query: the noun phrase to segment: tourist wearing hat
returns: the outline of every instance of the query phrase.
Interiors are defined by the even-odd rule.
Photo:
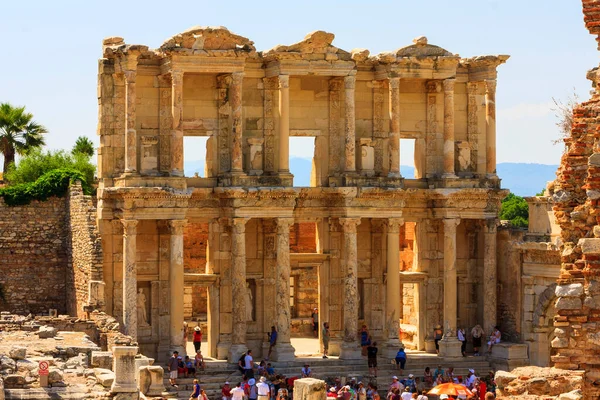
[[[401,400],[408,400],[412,399],[412,393],[410,387],[406,386],[404,390],[401,395]]]
[[[474,387],[475,379],[476,379],[475,372],[473,369],[469,369],[469,373],[466,380],[465,385],[467,388],[471,389]]]
[[[258,400],[268,400],[270,394],[270,390],[269,386],[266,382],[266,378],[263,376],[259,379],[259,383],[256,385],[258,397]]]
[[[435,328],[434,331],[434,339],[436,351],[437,354],[439,354],[439,342],[442,338],[443,334],[442,326],[438,324]]]
[[[479,356],[480,354],[480,350],[482,343],[482,338],[485,332],[483,331],[482,327],[478,324],[471,330],[471,335],[473,339],[473,344],[474,356]]]
[[[301,371],[302,377],[303,378],[307,378],[312,376],[312,372],[310,368],[308,363],[305,363],[304,366]]]
[[[193,344],[195,349],[195,353],[199,351],[201,347],[202,337],[202,332],[201,327],[197,325],[194,329],[193,334]]]
[[[359,381],[357,385],[356,391],[357,395],[357,400],[367,400],[367,391],[362,381]]]
[[[257,391],[256,382],[254,378],[250,378],[252,379],[249,379],[244,389],[244,392],[248,400],[257,400],[257,395],[258,397]]]
[[[410,388],[408,389],[412,392],[416,390],[415,378],[413,374],[409,374],[407,379],[404,382],[405,387]]]
[[[227,381],[226,381],[221,390],[222,394],[222,399],[220,400],[232,400],[232,396],[231,392],[230,383]]]
[[[231,391],[231,400],[244,400],[245,393],[243,388],[240,386],[242,386],[242,382],[239,382],[237,386],[232,390]]]
[[[404,385],[400,382],[398,377],[393,375],[392,379],[392,383],[388,391],[387,398],[390,399],[394,394],[394,390],[398,391],[398,398],[399,396],[399,392],[403,390],[404,389]]]

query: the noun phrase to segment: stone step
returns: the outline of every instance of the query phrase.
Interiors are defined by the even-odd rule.
[[[83,400],[93,398],[104,395],[104,393],[96,393],[88,391],[84,388],[72,387],[67,387],[63,388],[39,388],[17,389],[4,389],[4,395],[6,400]]]

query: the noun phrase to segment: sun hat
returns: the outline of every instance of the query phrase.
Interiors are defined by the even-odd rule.
[[[447,399],[449,398],[447,394],[441,394],[439,398],[440,400]]]
[[[414,378],[414,375],[413,374],[409,374],[408,378],[409,377],[410,378]]]
[[[251,378],[248,382],[249,385],[251,386],[255,384],[256,382],[254,378]]]
[[[202,329],[198,326],[197,326],[193,329],[196,331],[200,331]]]
[[[392,379],[398,380],[398,377],[397,376],[393,376]]]
[[[260,382],[265,382],[266,380],[266,379],[263,375],[260,379]]]
[[[225,385],[229,385],[230,384],[227,380],[225,383]]]
[[[476,372],[472,369],[469,369],[469,372],[473,374]]]

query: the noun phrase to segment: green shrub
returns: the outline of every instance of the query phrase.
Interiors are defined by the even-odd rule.
[[[528,205],[524,198],[511,193],[502,201],[500,215],[500,219],[505,220],[509,220],[515,226],[523,228],[528,228]]]
[[[0,195],[4,200],[7,205],[12,206],[29,204],[33,200],[38,200],[43,201],[52,196],[61,197],[65,195],[71,182],[81,180],[83,190],[85,194],[92,194],[93,190],[82,173],[78,170],[62,168],[49,171],[43,175],[34,182],[24,183],[3,188],[0,189]]]

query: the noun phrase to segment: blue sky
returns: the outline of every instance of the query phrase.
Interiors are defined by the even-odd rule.
[[[277,44],[289,44],[301,40],[307,32],[319,29],[335,33],[335,46],[348,50],[359,47],[367,48],[373,54],[410,44],[414,37],[426,35],[430,42],[466,57],[487,54],[511,54],[511,59],[500,68],[497,93],[498,121],[498,162],[531,162],[558,164],[562,148],[551,143],[559,136],[552,110],[552,97],[565,100],[575,88],[581,99],[586,99],[591,86],[585,78],[586,71],[599,64],[595,40],[584,28],[580,2],[563,0],[510,0],[348,1],[180,1],[172,2],[147,0],[143,1],[74,0],[3,2],[0,34],[3,38],[0,68],[0,100],[26,106],[51,132],[47,137],[48,148],[70,148],[77,135],[87,135],[97,143],[96,128],[97,110],[96,87],[97,60],[101,54],[102,37],[121,36],[128,42],[158,47],[165,39],[194,25],[221,25],[254,41],[258,50],[266,50]]]

